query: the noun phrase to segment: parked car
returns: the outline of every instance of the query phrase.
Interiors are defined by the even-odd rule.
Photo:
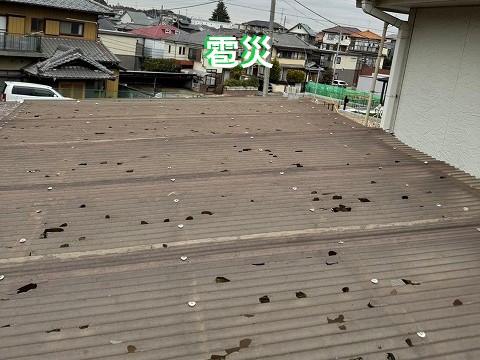
[[[346,88],[348,87],[348,83],[342,80],[333,80],[332,85],[335,86],[339,87]]]
[[[55,90],[50,86],[40,84],[32,83],[20,82],[6,81],[2,84],[0,84],[1,96],[1,100],[9,102],[13,101],[36,100],[74,100],[63,96]]]

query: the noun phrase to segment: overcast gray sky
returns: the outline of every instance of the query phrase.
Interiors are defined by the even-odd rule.
[[[323,16],[341,25],[352,26],[364,30],[369,29],[381,35],[383,23],[363,13],[361,9],[355,8],[355,0],[297,0],[302,4]],[[118,4],[143,9],[160,8],[169,9],[187,16],[208,19],[216,6],[216,3],[186,8],[178,9],[180,7],[185,7],[205,3],[210,0],[167,0],[163,1],[155,0],[108,0],[108,4],[112,6]],[[293,26],[300,22],[306,23],[317,32],[335,25],[323,19],[291,0],[277,0],[275,21],[283,24],[286,17],[286,27]],[[269,20],[270,0],[224,0],[231,20],[239,23],[251,20]],[[390,27],[388,33],[396,33],[396,29]]]

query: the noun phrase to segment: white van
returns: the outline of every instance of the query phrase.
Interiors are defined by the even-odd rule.
[[[39,84],[33,83],[19,82],[5,81],[4,84],[0,84],[1,96],[1,100],[9,102],[12,101],[37,100],[73,100],[73,99],[65,97],[56,91],[50,86]]]
[[[335,86],[345,88],[348,86],[348,83],[342,80],[333,80],[332,85]]]

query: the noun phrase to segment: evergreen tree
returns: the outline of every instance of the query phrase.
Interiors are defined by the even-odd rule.
[[[225,22],[229,23],[230,22],[230,18],[225,5],[223,1],[219,1],[216,8],[212,13],[212,17],[208,20],[215,21]]]
[[[280,80],[281,72],[281,68],[278,60],[276,59],[275,58],[272,62],[272,66],[270,72],[270,80],[275,83],[279,81]]]

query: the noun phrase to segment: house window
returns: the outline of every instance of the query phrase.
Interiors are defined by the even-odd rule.
[[[299,25],[298,24],[297,29],[302,29],[302,27],[303,26]]]
[[[43,32],[44,30],[44,19],[42,18],[32,18],[31,21],[31,32]]]
[[[171,45],[168,45],[168,53],[171,53]]]
[[[60,24],[60,34],[65,35],[83,36],[84,25],[83,23],[71,22],[61,21]]]
[[[7,17],[5,16],[0,16],[0,33],[6,32],[7,28]]]
[[[336,39],[336,35],[334,34],[328,34],[327,37],[328,40],[334,41]]]
[[[178,54],[181,55],[185,55],[186,48],[184,47],[179,47],[178,50]]]
[[[336,60],[336,64],[341,64],[341,57],[339,56],[337,56]]]
[[[165,33],[170,34],[170,29],[166,28],[165,31]]]

